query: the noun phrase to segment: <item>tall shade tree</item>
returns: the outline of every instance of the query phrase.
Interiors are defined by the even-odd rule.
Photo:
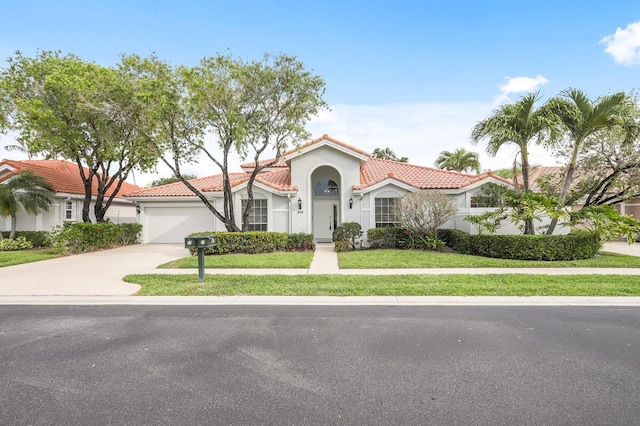
[[[408,157],[398,157],[394,151],[391,148],[388,147],[384,148],[375,148],[372,153],[372,156],[375,158],[396,161],[404,163],[408,163]]]
[[[463,148],[459,148],[451,152],[446,150],[441,152],[435,162],[436,167],[446,170],[450,170],[460,172],[470,172],[474,171],[479,174],[480,170],[480,163],[477,153],[468,151]]]
[[[180,178],[192,192],[196,194],[229,231],[240,231],[246,228],[253,197],[253,184],[259,172],[277,162],[287,147],[309,137],[305,127],[308,121],[327,105],[322,98],[325,84],[323,80],[305,69],[303,64],[293,57],[282,54],[274,57],[266,55],[261,60],[249,62],[222,55],[203,59],[197,67],[174,69],[156,57],[144,58],[133,56],[124,58],[123,67],[127,72],[139,75],[141,84],[150,86],[145,104],[149,107],[150,127],[147,132],[162,160],[177,177],[181,178],[180,165],[195,161],[200,156],[207,157],[223,174],[223,207],[219,210],[185,179]],[[235,154],[243,160],[249,157],[256,163],[246,185],[248,202],[242,212],[241,228],[236,222],[228,158]],[[212,148],[205,143],[205,130],[209,131],[215,142]],[[268,151],[275,154],[272,161],[260,161],[261,156]]]
[[[63,158],[77,163],[85,194],[82,212],[83,221],[90,222],[90,204],[94,201],[94,214],[97,222],[102,222],[108,209],[131,171],[135,168],[145,171],[151,169],[157,161],[156,153],[149,150],[145,138],[137,131],[140,112],[135,110],[136,106],[131,85],[116,70],[85,61],[73,55],[63,56],[56,52],[42,51],[36,58],[28,58],[18,53],[8,61],[9,65],[0,71],[0,98],[4,99],[4,110],[10,112],[4,127],[19,132],[18,145],[23,151],[49,158]]]
[[[487,138],[486,152],[493,157],[506,144],[518,146],[522,171],[523,187],[524,192],[530,192],[529,177],[529,164],[528,151],[530,143],[551,143],[557,136],[557,124],[553,117],[546,108],[536,108],[535,104],[541,98],[538,92],[526,94],[516,103],[502,105],[494,111],[493,115],[477,123],[472,130],[471,139],[475,143]],[[526,220],[524,228],[524,234],[535,234],[535,230],[533,220]]]
[[[53,189],[49,183],[39,176],[34,175],[30,172],[21,172],[6,181],[0,184],[0,216],[11,218],[11,226],[9,238],[14,239],[15,238],[17,223],[17,214],[21,206],[28,213],[36,214],[42,211],[48,211],[53,193]],[[2,233],[0,233],[0,240],[2,237]]]
[[[560,120],[567,136],[566,145],[562,147],[567,154],[568,160],[564,182],[560,194],[560,200],[563,204],[567,201],[567,197],[575,172],[579,154],[584,144],[591,138],[616,126],[624,126],[625,122],[621,114],[623,108],[628,99],[625,93],[621,92],[599,98],[595,101],[590,100],[584,92],[578,89],[571,88],[562,92],[560,96],[549,100],[548,107]],[[552,234],[558,221],[552,221],[546,233]]]

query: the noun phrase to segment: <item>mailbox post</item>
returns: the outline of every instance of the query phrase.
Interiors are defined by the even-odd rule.
[[[195,236],[185,237],[185,248],[190,249],[197,249],[198,259],[198,272],[199,282],[202,283],[204,282],[204,254],[206,249],[210,247],[215,246],[215,236],[209,235],[205,236]]]

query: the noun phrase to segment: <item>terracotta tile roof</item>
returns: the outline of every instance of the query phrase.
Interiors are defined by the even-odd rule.
[[[353,189],[362,190],[391,178],[412,187],[419,189],[458,189],[490,177],[512,186],[512,181],[500,177],[489,172],[478,175],[468,174],[409,164],[396,161],[373,158],[370,154],[325,135],[319,138],[287,152],[283,156],[294,153],[298,150],[326,140],[333,142],[368,157],[361,167],[359,185],[353,185]],[[273,167],[280,169],[258,174],[256,181],[279,191],[297,191],[299,187],[291,185],[291,179],[290,170],[285,160],[281,159]],[[136,197],[151,196],[184,196],[193,195],[189,189],[181,182],[147,189],[128,196]],[[191,185],[204,192],[222,191],[222,174],[208,177],[191,180]],[[249,180],[249,173],[230,173],[233,188]],[[247,163],[240,166],[249,170],[254,167],[254,163]],[[272,160],[264,160],[260,164]]]
[[[189,196],[194,195],[188,187],[181,182],[177,182],[169,184],[146,189],[134,193],[124,194],[125,196],[136,197],[159,197],[164,196],[168,197]],[[256,181],[274,189],[282,191],[297,191],[297,187],[292,187],[290,183],[290,173],[288,169],[259,174],[256,178]],[[202,192],[216,192],[223,191],[223,183],[222,174],[189,180],[189,183]],[[233,188],[249,180],[250,176],[248,173],[240,172],[228,174]]]
[[[287,162],[281,157],[278,161],[268,167],[270,168],[287,168],[288,166]],[[246,163],[239,165],[243,169],[253,169],[255,166],[255,162],[248,162],[250,163]],[[272,158],[268,159],[259,161],[258,165],[262,166],[271,162],[275,160],[276,159]]]
[[[5,160],[0,161],[0,165],[6,164],[16,170],[2,179],[5,180],[19,172],[28,171],[47,180],[53,186],[55,193],[64,193],[84,195],[84,187],[78,166],[74,163],[62,160]],[[141,188],[124,181],[117,197],[120,198],[122,194],[139,191]],[[115,184],[107,191],[106,195],[110,196],[113,192]],[[93,190],[93,195],[97,195],[97,188],[95,184]],[[86,174],[89,172],[87,168],[84,168]]]
[[[391,178],[404,183],[410,186],[420,189],[456,189],[464,187],[489,177],[493,177],[511,185],[510,181],[499,177],[490,172],[477,175],[444,170],[428,167],[415,165],[389,160],[378,159],[372,157],[365,163],[361,169],[360,185],[354,185],[352,189],[361,190]]]

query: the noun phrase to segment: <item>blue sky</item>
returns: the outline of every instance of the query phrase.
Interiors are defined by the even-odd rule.
[[[120,53],[156,54],[175,64],[194,65],[203,57],[227,52],[244,59],[259,59],[264,52],[293,54],[327,81],[326,99],[332,107],[308,126],[314,137],[327,133],[365,150],[388,146],[414,163],[431,166],[440,150],[463,147],[483,153],[483,146],[472,147],[467,140],[472,126],[490,113],[500,103],[516,99],[526,91],[536,87],[546,99],[569,87],[579,87],[593,97],[613,92],[638,88],[640,81],[640,1],[546,1],[346,1],[175,1],[26,1],[0,0],[0,57],[7,58],[17,50],[31,56],[38,50],[62,50],[105,65],[115,64]],[[507,149],[495,158],[480,155],[484,168],[504,167],[513,161],[514,151]],[[532,151],[533,163],[553,164],[553,159],[541,149]],[[17,158],[17,154],[0,150],[0,157]],[[0,143],[10,143],[11,136],[4,136]],[[200,175],[212,173],[193,169]]]

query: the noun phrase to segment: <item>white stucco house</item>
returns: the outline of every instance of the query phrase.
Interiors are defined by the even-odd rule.
[[[35,215],[20,209],[17,214],[16,223],[18,231],[50,231],[56,226],[61,225],[65,222],[77,222],[82,221],[82,207],[84,199],[84,187],[79,172],[78,166],[74,163],[62,160],[5,160],[0,161],[0,185],[10,181],[12,177],[21,172],[28,171],[43,178],[52,185],[54,192],[52,203],[48,211],[44,211]],[[135,204],[118,195],[114,199],[104,218],[116,223],[137,223],[136,208]],[[139,187],[123,181],[121,193],[129,193],[141,191]],[[10,217],[0,217],[0,231],[10,231]],[[95,221],[93,210],[94,202],[90,207],[90,217]],[[106,194],[111,196],[111,190]]]
[[[482,186],[488,183],[511,186],[511,182],[489,172],[478,175],[454,172],[393,161],[373,158],[370,154],[326,135],[286,152],[276,164],[258,175],[254,184],[254,199],[249,221],[251,230],[274,231],[290,233],[312,233],[317,242],[330,242],[334,228],[344,222],[357,222],[361,224],[365,239],[368,228],[393,225],[395,220],[393,210],[395,200],[407,193],[424,189],[437,190],[449,195],[457,201],[458,213],[445,227],[474,232],[473,226],[462,219],[466,216],[484,211],[474,207],[474,196],[482,191]],[[226,231],[225,227],[183,183],[179,182],[123,195],[126,199],[137,204],[139,212],[139,221],[143,226],[143,243],[182,243],[191,232]],[[222,208],[222,175],[191,179],[191,184],[204,193],[214,206]],[[243,201],[247,199],[246,184],[254,164],[244,164],[242,172],[230,174],[238,219]],[[504,228],[501,232],[519,232]]]

